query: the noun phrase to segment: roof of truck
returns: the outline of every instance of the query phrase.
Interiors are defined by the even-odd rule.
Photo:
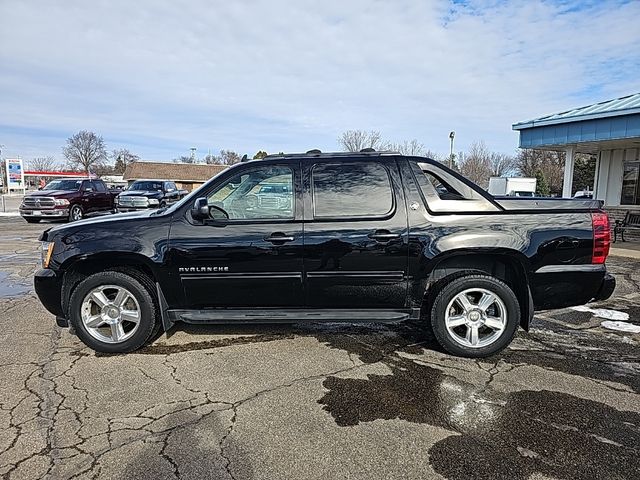
[[[391,151],[376,151],[368,149],[357,152],[322,152],[319,150],[312,150],[301,153],[282,153],[267,155],[264,160],[281,158],[282,159],[313,158],[367,158],[385,156],[397,156],[401,155],[400,153]]]

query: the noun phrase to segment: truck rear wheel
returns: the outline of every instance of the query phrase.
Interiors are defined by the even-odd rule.
[[[121,272],[107,271],[94,274],[85,279],[74,289],[69,302],[69,317],[78,337],[88,346],[97,351],[107,353],[123,353],[135,350],[143,346],[152,335],[157,324],[155,304],[150,292],[136,278]]]
[[[492,355],[502,350],[511,342],[520,322],[520,307],[516,296],[512,289],[501,280],[487,275],[468,275],[453,280],[445,285],[438,293],[432,305],[430,319],[435,336],[442,347],[451,354],[466,357],[484,357]]]

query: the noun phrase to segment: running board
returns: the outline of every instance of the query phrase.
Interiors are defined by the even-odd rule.
[[[211,309],[209,310],[168,310],[168,314],[173,320],[196,324],[203,323],[223,323],[227,322],[250,323],[272,323],[327,322],[397,322],[419,317],[419,309],[400,311],[392,310],[356,310],[334,309],[308,309],[274,310],[225,309]]]

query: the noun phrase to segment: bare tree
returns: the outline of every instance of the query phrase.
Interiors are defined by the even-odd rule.
[[[492,173],[491,164],[491,154],[483,141],[472,143],[469,151],[460,162],[460,171],[462,175],[485,189],[488,185],[488,180]]]
[[[240,162],[242,157],[234,151],[228,150],[220,150],[221,163],[224,165],[232,165]]]
[[[427,151],[424,145],[416,139],[413,139],[409,141],[406,140],[400,143],[394,143],[388,144],[389,150],[398,152],[403,155],[414,156],[424,156]]]
[[[376,131],[353,130],[349,130],[342,133],[342,134],[338,139],[338,144],[343,151],[354,152],[358,152],[366,148],[372,148],[376,150],[384,150],[388,148],[389,143],[383,140],[380,132]]]
[[[104,142],[102,137],[92,132],[82,130],[66,140],[67,144],[63,149],[63,153],[68,162],[69,167],[73,169],[81,169],[88,174],[92,168],[101,166],[107,161],[107,153]]]
[[[228,150],[221,150],[219,155],[214,155],[208,154],[204,159],[207,164],[232,165],[240,162],[242,157],[234,151]]]
[[[515,159],[515,167],[522,176],[529,177],[535,177],[538,172],[543,176],[550,189],[550,193],[554,195],[559,195],[562,191],[564,172],[565,152],[544,151],[523,149],[518,152]]]
[[[52,171],[58,168],[58,164],[53,156],[47,156],[45,157],[37,157],[32,159],[27,162],[28,168],[33,171],[41,171],[39,172],[48,171]]]
[[[126,148],[120,148],[112,151],[111,157],[114,162],[114,173],[119,174],[123,174],[127,166],[132,163],[136,162],[140,160],[139,156],[132,153]]]
[[[515,161],[514,157],[503,153],[491,152],[489,159],[489,163],[491,170],[491,176],[495,176],[500,177],[509,175],[513,173],[515,169]]]

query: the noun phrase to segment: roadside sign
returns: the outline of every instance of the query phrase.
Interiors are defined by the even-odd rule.
[[[8,191],[13,190],[25,190],[23,164],[22,159],[5,159],[7,182],[6,184]]]

